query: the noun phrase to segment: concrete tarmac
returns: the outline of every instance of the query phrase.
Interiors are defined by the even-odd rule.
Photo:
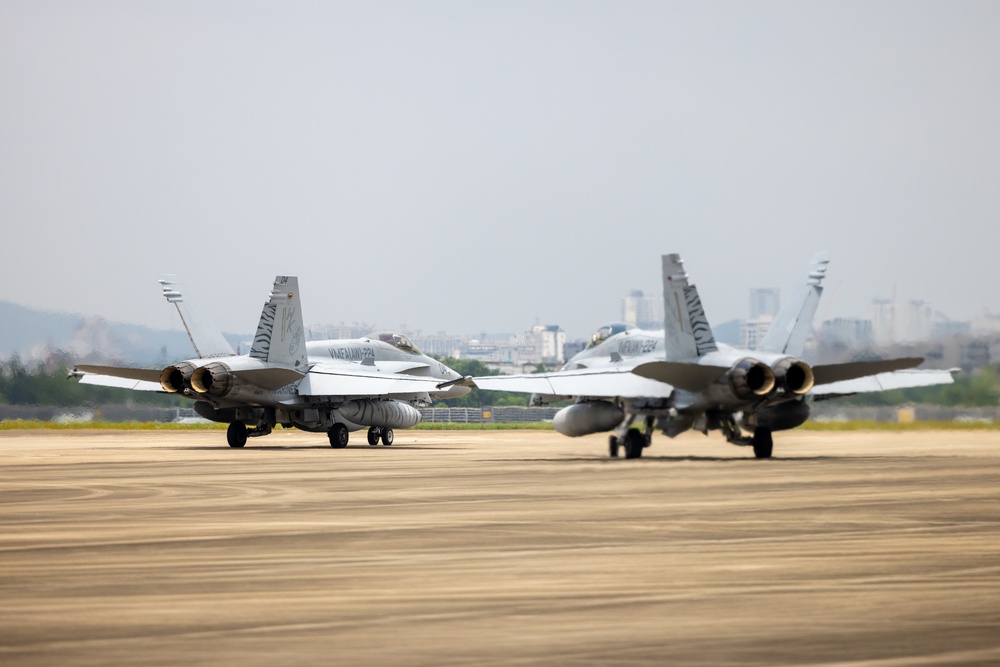
[[[775,435],[775,458],[763,462],[715,437],[688,434],[673,441],[658,435],[642,460],[608,460],[605,435],[570,440],[549,431],[397,432],[393,447],[369,447],[357,432],[346,450],[331,450],[324,436],[284,430],[231,451],[222,432],[0,432],[0,661],[1,665],[610,665],[1000,665],[1000,432],[847,433],[788,432]]]

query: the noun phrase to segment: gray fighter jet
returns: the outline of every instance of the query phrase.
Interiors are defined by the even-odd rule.
[[[587,348],[570,359],[558,372],[527,375],[465,378],[464,383],[484,389],[532,393],[533,406],[571,399],[576,402],[555,414],[554,425],[558,432],[573,437],[614,430],[609,439],[610,455],[615,458],[621,445],[627,458],[638,458],[649,444],[655,427],[671,438],[692,428],[703,433],[719,429],[730,443],[752,447],[756,458],[770,458],[773,447],[772,432],[798,427],[809,418],[811,400],[889,389],[952,383],[951,371],[911,370],[924,361],[920,357],[811,366],[800,359],[822,291],[822,283],[829,260],[826,253],[816,254],[791,299],[782,308],[756,350],[737,349],[716,342],[695,286],[690,284],[679,254],[662,256],[665,315],[664,331],[645,331],[619,323],[603,326],[594,334]]]
[[[79,364],[70,374],[84,384],[120,387],[136,390],[174,393],[193,399],[195,412],[208,419],[229,424],[227,438],[230,447],[244,447],[248,437],[268,435],[276,424],[312,432],[326,432],[333,448],[347,447],[350,431],[368,427],[368,445],[392,445],[394,428],[414,427],[422,418],[417,408],[433,400],[459,397],[470,390],[457,384],[440,390],[437,385],[462,377],[447,366],[421,353],[404,334],[383,331],[360,339],[344,340],[305,341],[297,277],[276,276],[268,302],[264,305],[249,355],[237,355],[225,338],[192,311],[174,282],[161,280],[165,297],[176,306],[198,356],[158,370]]]

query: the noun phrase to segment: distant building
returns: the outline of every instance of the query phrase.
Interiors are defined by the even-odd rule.
[[[971,331],[975,333],[1000,333],[1000,316],[991,314],[989,311],[984,310],[981,316],[972,320],[971,325]]]
[[[460,358],[464,339],[462,336],[449,335],[443,332],[433,335],[422,335],[419,331],[412,334],[407,334],[415,346],[423,352],[428,355],[440,358]]]
[[[525,336],[525,342],[530,344],[537,351],[540,358],[540,363],[547,364],[561,363],[564,358],[564,347],[566,339],[565,332],[557,325],[546,326],[536,325]]]
[[[956,321],[947,319],[948,318],[936,318],[931,329],[929,339],[938,339],[959,334],[969,334],[972,330],[972,323],[968,321]]]
[[[740,321],[740,347],[751,350],[755,350],[768,331],[773,321],[773,316],[765,315],[745,320]]]
[[[739,347],[752,350],[756,349],[770,327],[780,307],[780,290],[775,288],[753,288],[749,290],[750,298],[750,318],[739,321],[739,338],[737,343]]]
[[[837,318],[823,322],[819,336],[822,345],[835,348],[853,350],[862,350],[870,348],[874,342],[872,320],[853,318]]]
[[[895,341],[895,304],[893,300],[881,298],[877,298],[872,300],[872,323],[874,343],[878,346],[887,346],[892,345]]]
[[[901,341],[923,341],[931,338],[935,323],[935,311],[928,303],[922,300],[912,300],[907,303],[906,317],[903,329],[896,338]]]
[[[528,331],[519,335],[505,335],[494,338],[484,334],[481,338],[468,340],[461,345],[461,357],[480,361],[492,368],[505,373],[514,373],[529,372],[538,366],[556,367],[562,364],[564,358],[565,332],[557,325],[535,325]]]
[[[776,288],[750,288],[750,320],[756,320],[765,316],[773,319],[779,311],[780,307],[780,290]]]
[[[645,296],[641,290],[634,290],[628,295],[622,299],[622,320],[626,324],[643,329],[657,330],[663,328],[664,315],[662,298]]]

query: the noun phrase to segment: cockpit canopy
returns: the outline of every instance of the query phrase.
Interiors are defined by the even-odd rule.
[[[619,322],[602,325],[592,336],[587,346],[587,350],[602,343],[613,335],[629,330],[635,329],[635,327]]]
[[[414,354],[421,354],[420,350],[408,339],[405,335],[393,332],[377,332],[368,335],[368,339],[377,340],[392,345],[402,351]]]

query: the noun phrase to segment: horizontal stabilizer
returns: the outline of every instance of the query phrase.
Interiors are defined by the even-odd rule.
[[[861,393],[876,392],[898,389],[929,386],[954,383],[952,373],[959,369],[943,370],[923,370],[909,369],[892,372],[878,374],[850,380],[846,380],[823,385],[815,386],[811,392],[816,400],[820,400]]]
[[[707,387],[716,381],[730,369],[726,367],[679,362],[659,361],[653,361],[636,366],[632,372],[639,376],[663,382],[688,391],[699,391]]]
[[[90,365],[80,365],[75,367],[68,377],[77,377],[81,384],[119,388],[143,391],[164,391],[159,381],[160,371],[147,369],[130,368]]]
[[[76,365],[74,371],[81,371],[86,374],[95,374],[116,377],[126,379],[153,382],[159,387],[159,382],[161,370],[109,366],[93,365]]]
[[[291,369],[276,367],[240,370],[234,370],[233,374],[245,381],[258,387],[268,390],[275,390],[297,381],[303,377],[304,373]]]
[[[836,382],[855,379],[877,374],[913,368],[917,366],[923,362],[923,358],[907,358],[853,362],[815,366],[812,368],[815,380],[815,385],[824,385]]]
[[[134,380],[110,376],[87,374],[80,378],[80,384],[117,388],[141,391],[148,391],[165,393],[159,382],[155,383],[139,380]]]

